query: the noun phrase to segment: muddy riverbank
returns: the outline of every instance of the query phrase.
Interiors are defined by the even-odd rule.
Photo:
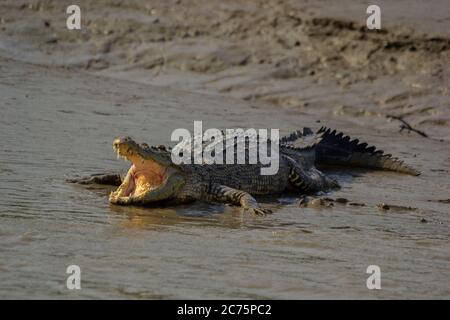
[[[426,13],[416,18],[428,24],[417,28],[394,8],[386,20],[386,31],[372,33],[361,27],[365,21],[355,17],[351,20],[336,8],[316,6],[305,2],[259,1],[216,3],[212,1],[195,1],[195,7],[184,1],[165,2],[123,1],[80,1],[86,27],[77,34],[64,29],[64,10],[58,1],[3,1],[0,5],[0,105],[1,109],[0,186],[0,297],[5,298],[371,298],[449,298],[449,169],[449,37],[442,31],[448,17],[444,9],[433,21]],[[201,203],[178,207],[152,208],[116,207],[107,202],[108,189],[78,187],[65,182],[66,178],[99,172],[127,170],[128,163],[117,160],[110,144],[114,137],[126,135],[151,144],[168,144],[174,128],[193,128],[193,120],[202,120],[205,127],[280,128],[282,135],[306,125],[314,129],[327,125],[374,145],[402,159],[423,173],[419,177],[358,169],[330,171],[343,188],[320,196],[324,199],[278,196],[259,199],[275,213],[262,219],[244,215],[235,207]],[[82,269],[82,290],[72,292],[66,288],[66,266],[77,263]],[[382,273],[382,291],[366,289],[366,267],[378,264]],[[400,117],[425,136],[401,127],[405,123],[387,116]],[[357,4],[348,12],[359,12]]]

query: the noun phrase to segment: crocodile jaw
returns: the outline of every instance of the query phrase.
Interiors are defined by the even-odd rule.
[[[167,170],[168,168],[151,159],[146,159],[142,157],[136,149],[134,145],[129,145],[126,143],[117,143],[121,141],[115,140],[113,144],[113,148],[116,153],[118,158],[121,158],[132,163],[127,175],[123,182],[113,194],[118,197],[131,197],[139,195],[161,186],[167,178]]]

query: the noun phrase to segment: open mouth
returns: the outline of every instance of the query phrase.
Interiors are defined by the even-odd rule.
[[[125,179],[115,193],[119,197],[123,197],[138,196],[144,193],[152,190],[160,186],[165,179],[167,169],[150,158],[144,158],[139,150],[139,146],[133,142],[122,139],[116,139],[113,144],[113,148],[116,153],[118,158],[122,158],[123,160],[130,161],[132,164]]]

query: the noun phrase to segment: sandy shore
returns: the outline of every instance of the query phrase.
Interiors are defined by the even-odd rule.
[[[450,139],[449,63],[450,59],[450,14],[445,1],[434,1],[430,4],[382,1],[382,31],[370,31],[365,26],[365,7],[363,2],[352,5],[348,2],[338,5],[329,0],[318,3],[303,1],[248,1],[242,4],[238,1],[151,1],[78,1],[82,11],[82,31],[66,30],[63,4],[58,1],[3,1],[0,5],[2,11],[0,47],[3,56],[47,65],[71,67],[94,73],[156,85],[173,87],[197,92],[216,93],[258,103],[266,103],[278,108],[288,108],[301,114],[309,114],[321,119],[342,119],[374,128],[396,131],[400,122],[390,120],[387,115],[401,116],[414,127],[437,139]]]
[[[1,1],[0,5],[0,133],[4,144],[0,151],[1,194],[0,222],[0,298],[402,298],[449,298],[449,229],[450,112],[450,62],[449,15],[444,1],[436,1],[425,10],[419,2],[404,11],[406,0],[394,3],[383,2],[383,31],[374,32],[364,29],[364,2],[359,2],[343,9],[330,0],[316,4],[305,1],[189,1],[78,1],[82,11],[82,31],[70,31],[65,28],[65,9],[59,1]],[[105,190],[77,188],[67,184],[64,178],[98,172],[126,170],[127,164],[116,160],[110,146],[113,137],[127,135],[152,144],[170,143],[170,134],[174,128],[192,128],[193,120],[203,120],[205,127],[235,127],[280,128],[281,134],[306,126],[317,128],[324,125],[339,129],[401,158],[423,173],[419,177],[361,170],[331,171],[343,188],[326,196],[347,199],[356,205],[337,203],[332,208],[299,207],[298,198],[279,197],[262,201],[275,212],[262,220],[244,217],[236,209],[200,203],[189,206],[149,209],[109,206]],[[83,290],[73,293],[65,289],[65,268],[75,262],[84,268]],[[383,272],[383,290],[375,292],[365,287],[367,265],[379,264]],[[403,118],[414,130],[401,129],[403,123],[387,116]],[[380,202],[391,205],[388,210],[379,207]]]
[[[333,198],[345,198],[354,204],[337,203],[332,207],[300,207],[296,197],[281,196],[261,201],[275,212],[263,219],[242,215],[238,208],[200,203],[180,207],[148,208],[110,206],[107,200],[108,190],[76,187],[65,182],[65,178],[107,171],[126,171],[128,164],[115,158],[110,144],[113,137],[127,135],[152,144],[168,143],[173,128],[192,128],[194,120],[202,119],[206,127],[283,127],[283,134],[306,125],[320,125],[313,116],[285,110],[275,113],[272,106],[261,106],[231,98],[194,93],[94,75],[70,69],[41,66],[0,58],[0,102],[2,109],[0,128],[3,146],[0,150],[0,191],[3,197],[0,207],[0,270],[0,298],[131,298],[135,299],[212,298],[292,298],[441,298],[449,296],[448,280],[449,242],[448,190],[449,154],[444,142],[405,133],[389,135],[387,131],[361,127],[338,119],[328,123],[402,158],[424,173],[419,177],[385,172],[368,172],[364,170],[342,170],[330,172],[343,187],[325,196]],[[65,287],[66,267],[75,263],[83,269],[82,290],[73,293]],[[382,291],[373,292],[365,287],[367,265],[378,264],[383,272]],[[390,210],[378,208],[379,203],[390,204]]]

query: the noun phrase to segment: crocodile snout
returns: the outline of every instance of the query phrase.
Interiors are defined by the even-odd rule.
[[[127,143],[133,142],[133,139],[130,137],[127,136],[125,137],[116,138],[113,142],[113,146],[114,148],[118,148],[119,146],[124,144]]]

